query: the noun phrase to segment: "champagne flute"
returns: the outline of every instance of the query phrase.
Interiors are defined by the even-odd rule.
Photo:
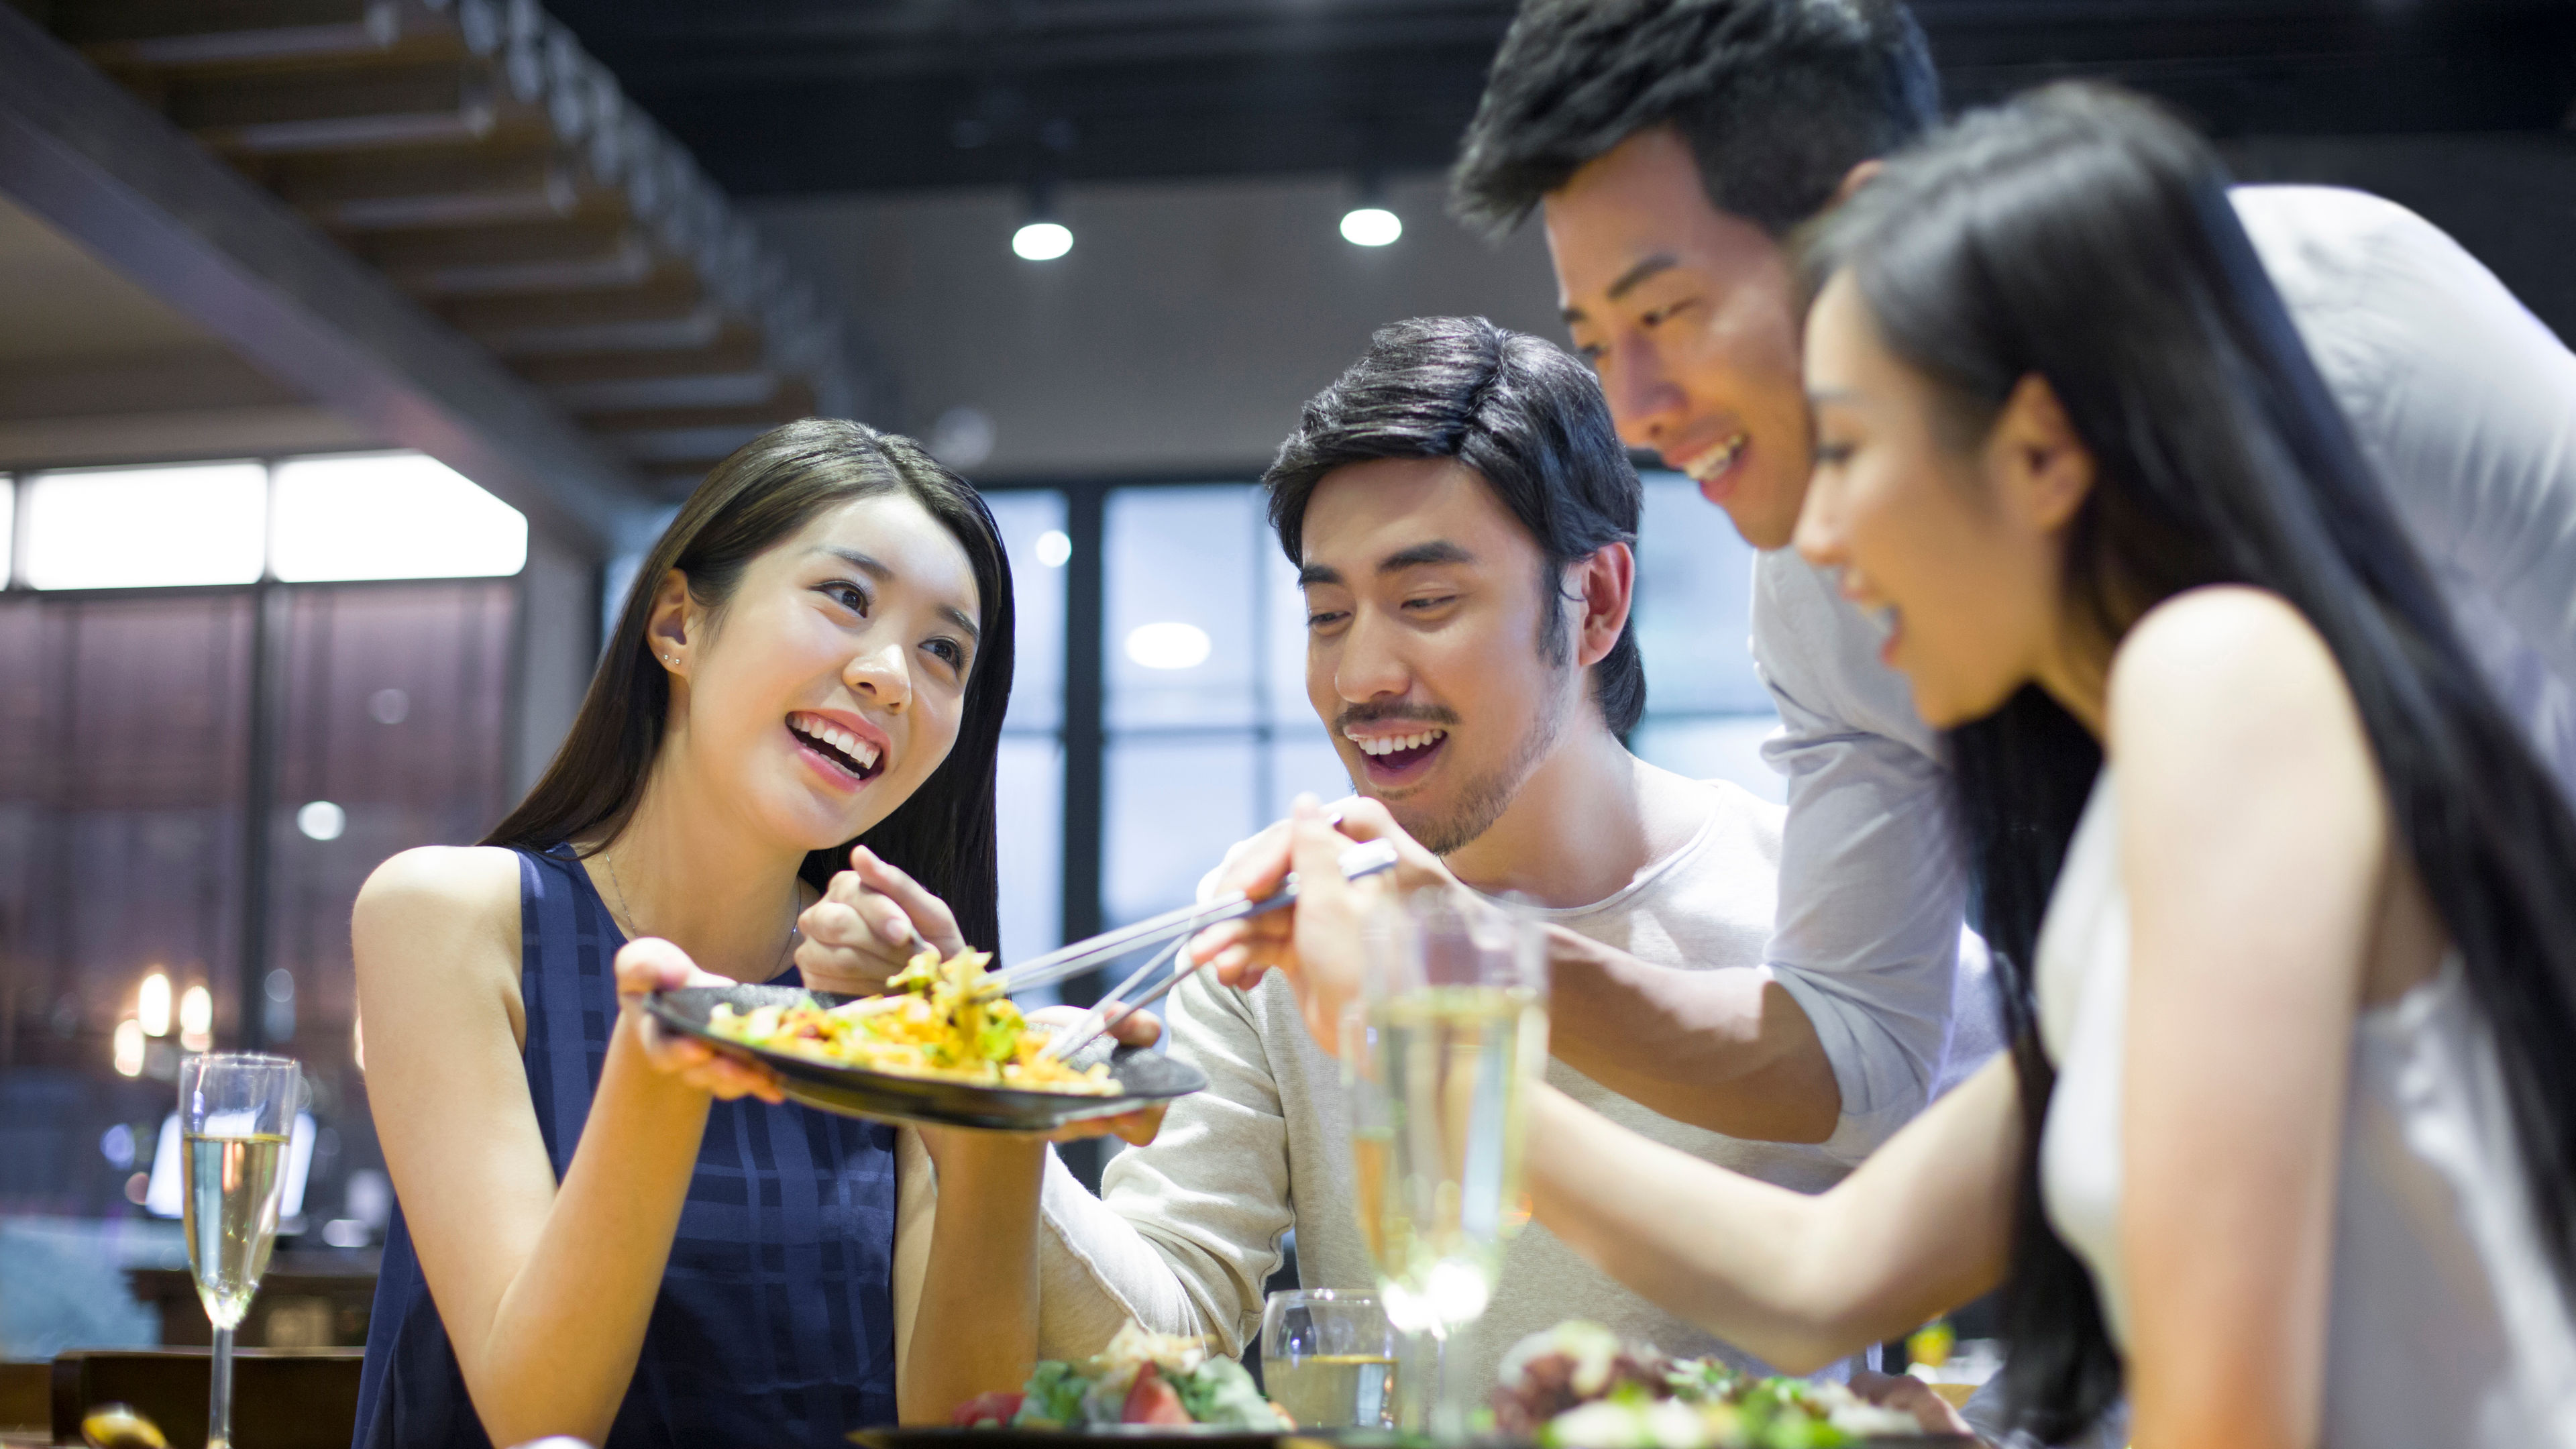
[[[1469,1433],[1474,1394],[1455,1371],[1454,1335],[1483,1315],[1495,1288],[1505,1246],[1529,1218],[1520,1169],[1527,1085],[1542,1073],[1547,1056],[1546,965],[1541,934],[1522,917],[1441,890],[1379,903],[1370,917],[1360,1005],[1343,1027],[1356,1189],[1363,1237],[1380,1273],[1380,1301],[1393,1328],[1432,1343],[1435,1385],[1427,1428],[1434,1438],[1456,1441]]]
[[[179,1091],[185,1193],[183,1216],[191,1270],[212,1326],[213,1353],[207,1449],[229,1449],[234,1337],[269,1262],[278,1225],[292,1121],[302,1102],[303,1082],[298,1064],[291,1059],[257,1054],[209,1054],[190,1057],[181,1064]]]

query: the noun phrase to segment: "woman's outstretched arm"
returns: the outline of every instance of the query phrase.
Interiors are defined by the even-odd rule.
[[[1891,1138],[1845,1181],[1821,1196],[1809,1196],[1736,1174],[1612,1124],[1550,1088],[1538,1088],[1531,1107],[1525,1160],[1537,1219],[1607,1273],[1650,1300],[1792,1373],[1811,1372],[1981,1294],[2003,1280],[2009,1255],[2021,1138],[2018,1090],[2008,1057],[1999,1056]]]
[[[519,864],[507,850],[430,848],[403,853],[379,868],[361,892],[352,924],[360,1004],[367,1030],[367,1085],[377,1130],[421,1264],[480,1420],[494,1442],[508,1444],[560,1433],[602,1443],[630,1382],[697,1158],[712,1086],[731,1096],[756,1087],[752,1078],[716,1061],[671,1074],[649,1063],[636,1012],[621,1011],[572,1165],[558,1186],[537,1122],[521,1058]],[[624,993],[691,976],[687,959],[665,941],[630,944],[617,958]]]

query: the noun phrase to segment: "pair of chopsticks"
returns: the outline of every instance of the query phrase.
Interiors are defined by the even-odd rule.
[[[1298,878],[1291,872],[1278,892],[1257,902],[1237,891],[1206,903],[1172,911],[1118,931],[1102,934],[998,975],[1008,991],[1059,980],[1141,946],[1169,938],[1172,942],[1098,1001],[1070,1027],[1051,1036],[1039,1053],[1042,1058],[1061,1058],[1081,1048],[1129,1014],[1160,999],[1205,963],[1187,960],[1156,985],[1131,1001],[1128,995],[1178,954],[1196,932],[1222,922],[1265,914],[1294,902],[1298,892]],[[1394,845],[1385,841],[1370,841],[1342,850],[1338,863],[1345,878],[1356,879],[1390,870],[1398,859]],[[1065,970],[1057,958],[1079,959],[1080,965]]]
[[[1127,995],[1178,954],[1189,938],[1212,925],[1274,911],[1295,901],[1298,891],[1297,876],[1291,872],[1278,892],[1258,902],[1237,891],[1208,902],[1188,905],[1068,945],[987,977],[976,997],[984,1000],[1066,980],[1143,947],[1166,941],[1172,942],[1106,995],[1068,1029],[1051,1036],[1040,1055],[1059,1059],[1093,1040],[1113,1022],[1109,1011],[1124,1006],[1117,1019],[1157,1000],[1204,963],[1187,962],[1143,996],[1130,1000]],[[1395,847],[1385,840],[1356,844],[1341,852],[1338,863],[1345,878],[1356,879],[1390,870],[1397,860]],[[908,996],[896,993],[850,1002],[833,1009],[836,1015],[862,1017],[898,1007]],[[914,929],[911,943],[916,952],[933,949]]]

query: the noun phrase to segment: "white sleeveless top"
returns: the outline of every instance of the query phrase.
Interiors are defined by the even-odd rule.
[[[2337,1185],[2322,1441],[2333,1449],[2418,1449],[2445,1444],[2576,1448],[2576,1328],[2533,1227],[2492,1040],[2468,993],[2456,954],[2433,979],[2356,1019]],[[2036,987],[2042,1039],[2058,1073],[2042,1136],[2041,1183],[2051,1223],[2090,1268],[2114,1342],[2127,1351],[2129,1298],[2119,1251],[2122,1087],[2130,939],[2111,772],[2103,769],[2059,876],[2039,943]]]

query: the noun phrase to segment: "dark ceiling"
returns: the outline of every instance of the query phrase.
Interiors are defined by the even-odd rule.
[[[1019,182],[1044,174],[1081,181],[1313,171],[1428,170],[1446,166],[1513,6],[1508,0],[725,0],[549,0],[549,6],[726,188],[742,197]],[[2223,136],[2562,129],[2576,100],[2576,0],[1916,0],[1957,107],[2070,73],[2107,74],[2167,97]]]

